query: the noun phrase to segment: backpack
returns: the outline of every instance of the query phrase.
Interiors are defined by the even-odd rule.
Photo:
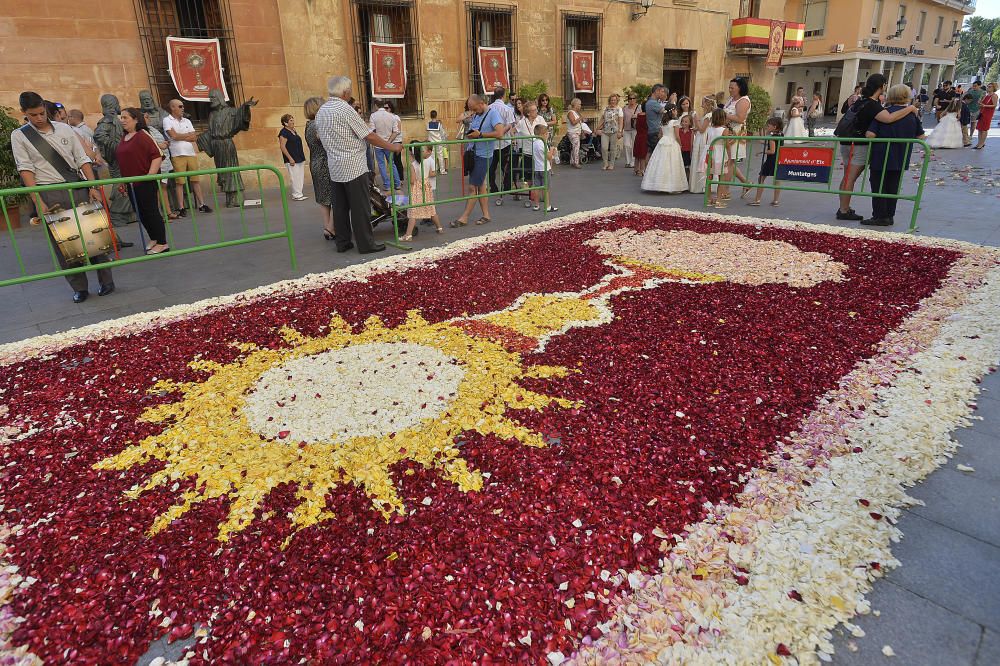
[[[867,128],[858,129],[857,124],[858,113],[863,105],[866,103],[867,98],[862,98],[854,103],[844,114],[838,123],[834,131],[834,135],[838,137],[849,138],[858,138],[865,135]]]

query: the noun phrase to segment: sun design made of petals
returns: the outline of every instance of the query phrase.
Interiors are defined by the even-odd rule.
[[[490,340],[468,334],[452,322],[430,324],[414,311],[400,327],[388,328],[372,317],[357,334],[341,317],[333,317],[328,335],[312,338],[285,327],[281,332],[289,346],[276,349],[237,344],[243,354],[229,365],[197,359],[190,366],[207,374],[205,381],[185,383],[157,381],[150,393],[176,392],[181,399],[147,409],[141,420],[165,425],[163,430],[94,465],[99,470],[122,470],[158,460],[166,464],[125,494],[131,499],[178,480],[191,479],[195,484],[151,524],[148,534],[155,535],[199,503],[225,496],[231,500],[227,518],[219,525],[218,538],[224,542],[248,526],[271,491],[283,484],[295,484],[298,504],[289,516],[294,532],[336,516],[328,506],[327,493],[346,482],[361,488],[384,518],[407,512],[389,469],[405,459],[436,470],[465,492],[481,490],[484,477],[462,458],[455,438],[466,430],[518,441],[527,446],[545,447],[544,437],[505,416],[507,410],[539,410],[554,404],[564,408],[578,406],[575,402],[530,391],[517,384],[520,379],[561,377],[570,371],[561,367],[523,364],[521,356]]]

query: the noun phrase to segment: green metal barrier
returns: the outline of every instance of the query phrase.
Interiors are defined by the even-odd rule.
[[[282,238],[286,239],[293,270],[297,268],[285,183],[281,171],[270,165],[241,166],[183,172],[54,184],[0,190],[0,205],[8,234],[19,269],[19,277],[0,280],[0,287],[90,271],[96,268],[112,268],[167,257]],[[53,244],[45,239],[55,269],[44,273],[29,273],[25,266],[6,204],[6,198],[21,195],[38,198],[38,193],[65,190],[69,192],[78,234],[84,236],[76,206],[89,200],[85,189],[92,187],[102,187],[102,198],[107,209],[107,200],[103,195],[103,186],[117,187],[122,184],[151,181],[170,181],[177,178],[185,178],[185,203],[191,217],[180,219],[191,222],[195,245],[178,249],[174,244],[173,232],[165,211],[170,210],[162,188],[157,187],[170,250],[163,253],[126,258],[117,258],[117,233],[112,229],[116,259],[98,264],[92,262],[85,243],[83,247],[85,261],[84,265],[60,268]],[[265,233],[250,234],[247,224],[246,211],[243,205],[239,206],[240,222],[243,236],[226,240],[219,204],[218,192],[211,178],[209,186],[214,204],[213,213],[198,213],[192,193],[190,177],[242,172],[255,171],[260,194],[262,219]],[[269,171],[277,176],[283,223],[281,231],[270,231],[261,175],[263,171]],[[202,243],[199,217],[214,215],[219,241]],[[78,200],[73,191],[84,189]],[[245,191],[239,189],[238,194],[241,202]],[[43,224],[43,233],[49,234],[48,226]],[[168,187],[176,187],[171,181]]]
[[[704,202],[707,207],[713,186],[736,186],[754,189],[793,191],[883,198],[910,201],[914,203],[908,233],[917,232],[917,220],[930,161],[931,150],[923,140],[917,139],[831,137],[785,137],[755,136],[741,137],[725,136],[714,139],[708,150],[708,166]],[[846,166],[838,186],[834,186],[834,172],[839,157],[838,150],[834,149],[834,159],[825,187],[814,187],[780,183],[794,183],[799,181],[777,181],[777,173],[780,163],[781,151],[790,143],[795,143],[795,148],[806,147],[802,144],[828,144],[838,147],[842,144],[868,145],[879,144],[906,144],[905,163],[911,157],[914,147],[921,147],[923,155],[916,192],[912,194],[902,194],[903,181],[900,182],[900,192],[893,194],[881,192],[885,185],[885,177],[888,161],[883,161],[877,191],[865,189],[871,158],[871,148],[867,151],[865,163],[858,177],[861,184],[860,190],[849,190],[843,189],[846,178]],[[713,148],[720,145],[720,150],[736,151],[736,144],[742,144],[745,149],[743,164],[753,168],[753,147],[757,144],[767,145],[771,141],[778,143],[775,158],[775,172],[769,176],[773,184],[752,182],[750,173],[745,174],[746,182],[739,180],[724,180],[726,165],[723,166],[723,173],[714,178],[712,154]],[[737,163],[733,177],[740,167]]]
[[[405,145],[402,159],[405,167],[401,185],[408,196],[408,203],[403,205],[391,205],[393,222],[394,242],[388,243],[403,250],[413,249],[400,243],[398,212],[424,206],[460,202],[510,194],[528,194],[532,191],[545,192],[541,198],[544,214],[548,216],[549,200],[549,169],[545,170],[544,185],[534,187],[530,174],[523,187],[518,187],[516,173],[521,172],[520,165],[515,163],[513,147],[519,142],[528,150],[528,159],[531,160],[530,147],[535,137],[512,137],[511,158],[507,167],[512,189],[489,191],[489,172],[484,183],[488,191],[483,194],[466,193],[465,179],[462,159],[466,146],[473,144],[495,142],[499,140],[490,138],[480,139],[461,139],[436,142],[413,142]],[[452,168],[457,170],[460,176],[460,195],[437,198],[432,202],[414,201],[414,193],[423,192],[427,177],[422,170],[418,190],[410,175],[409,163],[412,159],[411,149],[429,147],[436,153],[436,147],[447,147],[457,145],[462,146],[458,161],[449,159]],[[396,189],[393,169],[391,164],[386,165],[391,200]],[[449,195],[454,193],[453,180],[448,179]],[[497,177],[504,177],[502,170]]]

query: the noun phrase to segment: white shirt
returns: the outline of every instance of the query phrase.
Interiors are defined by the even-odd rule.
[[[195,131],[192,122],[188,119],[183,117],[179,120],[172,115],[168,115],[163,120],[163,131],[166,137],[169,138],[169,150],[172,156],[194,156],[198,153],[195,144],[189,141],[179,141],[173,140],[170,135],[170,129],[180,134],[187,134]]]
[[[392,135],[400,132],[399,124],[396,116],[383,108],[378,108],[370,117],[369,125],[371,130],[384,140],[389,141]]]
[[[423,174],[428,174],[437,170],[436,162],[433,153],[429,157],[423,160],[422,165]],[[436,192],[436,177],[429,177],[428,179],[431,190]]]
[[[533,163],[533,169],[536,173],[551,170],[551,164],[547,158],[547,147],[546,143],[543,139],[536,137],[533,141],[532,147]]]
[[[516,150],[526,153],[530,152],[532,142],[535,137],[535,128],[538,126],[548,126],[542,116],[536,115],[534,121],[530,120],[525,115],[518,118],[515,124],[515,134],[519,139],[515,147]],[[528,140],[520,139],[527,136]]]
[[[32,171],[37,185],[61,183],[66,182],[58,170],[43,157],[19,128],[11,133],[11,147],[17,171]],[[49,133],[35,129],[41,137],[50,144],[69,166],[77,170],[92,160],[86,155],[74,129],[67,124],[53,121]]]
[[[350,104],[340,98],[330,98],[318,111],[315,118],[317,133],[326,151],[330,177],[333,182],[345,183],[356,179],[368,172],[366,138],[372,130]]]
[[[496,148],[501,149],[511,145],[511,137],[513,133],[513,127],[515,120],[515,115],[512,107],[508,106],[504,101],[498,99],[489,105],[489,109],[496,109],[501,124],[506,125],[508,129],[498,143]]]

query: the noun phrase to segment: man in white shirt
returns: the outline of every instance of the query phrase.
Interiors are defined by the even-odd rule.
[[[381,105],[371,116],[369,125],[371,130],[380,138],[389,143],[395,143],[400,134],[401,127],[398,118]],[[382,182],[383,193],[389,195],[390,183],[387,166],[392,167],[393,179],[392,183],[396,189],[401,189],[402,185],[399,172],[389,151],[375,146],[375,156]]]
[[[94,165],[100,166],[105,163],[97,150],[94,140],[94,132],[84,121],[84,116],[81,110],[77,109],[73,109],[68,112],[67,119],[68,124],[75,130],[78,135],[85,152]]]
[[[25,187],[29,187],[95,179],[90,159],[86,154],[77,134],[69,125],[49,120],[43,99],[35,92],[27,91],[20,94],[20,108],[29,122],[11,133],[11,148],[17,170]],[[83,203],[87,194],[92,201],[100,201],[99,189],[94,187],[89,189],[73,189],[72,199],[68,190],[40,192],[34,199],[40,216],[58,206],[67,211]],[[85,272],[65,276],[74,292],[73,302],[80,303],[88,298],[88,279]],[[110,268],[97,269],[100,286],[99,295],[104,296],[113,292],[115,288]],[[68,268],[66,260],[51,234],[47,233],[61,267]],[[98,264],[108,260],[107,254],[90,256],[91,263]]]
[[[512,189],[511,154],[512,135],[515,118],[513,108],[505,102],[506,92],[503,88],[497,88],[494,93],[494,101],[489,105],[489,109],[495,109],[501,123],[506,126],[507,130],[503,137],[497,142],[493,157],[490,164],[489,173],[489,181],[490,191],[495,192],[501,191],[497,185],[497,168],[499,167],[502,172],[503,191],[508,191]],[[499,195],[495,203],[499,206],[503,204],[503,195]]]
[[[198,137],[190,120],[183,116],[184,106],[182,101],[176,99],[169,101],[168,108],[170,115],[163,119],[163,129],[168,139],[170,156],[175,172],[197,171],[198,167],[196,142]],[[193,175],[190,180],[197,207],[200,212],[211,213],[212,209],[204,203],[199,177]],[[179,205],[178,212],[182,218],[187,215],[184,187],[187,178],[180,177],[175,179],[177,201]]]

